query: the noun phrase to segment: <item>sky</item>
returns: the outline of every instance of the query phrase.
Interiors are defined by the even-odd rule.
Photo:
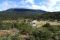
[[[60,0],[0,0],[0,11],[6,10],[12,8],[25,8],[30,9],[34,9],[39,10],[37,9],[42,10],[53,12],[56,11],[60,11]]]

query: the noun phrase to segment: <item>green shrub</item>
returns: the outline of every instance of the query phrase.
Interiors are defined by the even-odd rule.
[[[42,26],[43,27],[50,27],[52,26],[48,23],[47,23]]]

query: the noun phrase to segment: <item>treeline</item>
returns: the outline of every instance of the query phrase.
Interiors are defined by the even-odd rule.
[[[15,20],[23,18],[25,19],[26,18],[33,19],[38,17],[39,15],[40,17],[40,13],[36,14],[38,13],[34,13],[31,11],[25,11],[21,12],[15,11],[2,11],[4,12],[0,12],[0,20],[5,20],[9,19],[10,21],[10,19]]]
[[[48,12],[46,13],[41,15],[40,17],[41,19],[52,20],[56,20],[60,21],[60,12]]]

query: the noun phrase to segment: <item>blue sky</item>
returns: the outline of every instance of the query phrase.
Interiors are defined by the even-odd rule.
[[[38,9],[48,11],[54,12],[52,11],[60,11],[60,0],[0,0],[0,11],[6,10],[10,8],[23,8],[34,9]]]

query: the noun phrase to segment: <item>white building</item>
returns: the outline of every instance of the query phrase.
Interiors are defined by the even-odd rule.
[[[30,23],[34,28],[38,26],[37,25],[38,21],[36,20],[34,20]]]
[[[47,23],[46,21],[40,21],[34,20],[30,23],[34,28],[38,28],[43,26],[43,25]]]

